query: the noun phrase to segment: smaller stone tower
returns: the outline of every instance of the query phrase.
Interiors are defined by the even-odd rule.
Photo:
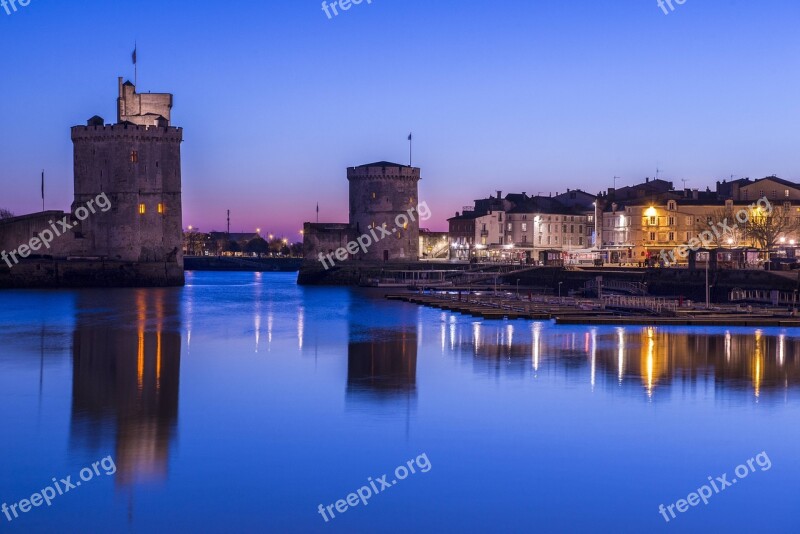
[[[366,253],[359,252],[356,257],[368,260],[383,261],[414,261],[418,260],[419,238],[419,214],[413,211],[414,220],[410,220],[408,212],[418,207],[418,183],[421,177],[419,168],[384,162],[375,163],[348,168],[347,173],[349,184],[350,223],[351,229],[356,235],[369,234],[371,228],[383,226],[393,235],[384,237],[369,247]],[[398,226],[398,221],[403,222],[403,216],[409,219],[407,223]]]

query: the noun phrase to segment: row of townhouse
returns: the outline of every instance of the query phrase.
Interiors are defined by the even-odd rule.
[[[665,253],[687,246],[698,248],[705,246],[743,250],[752,248],[751,260],[757,261],[756,249],[771,249],[784,256],[794,256],[795,248],[800,241],[800,185],[773,176],[757,180],[744,179],[717,182],[716,191],[674,190],[671,183],[658,180],[606,193],[597,199],[603,207],[600,244],[601,250],[608,251],[607,260],[613,263],[634,263],[658,260]],[[685,263],[687,258],[679,256],[676,263]]]
[[[475,258],[484,259],[529,261],[538,260],[542,252],[587,250],[594,246],[597,215],[596,196],[577,190],[550,197],[529,196],[525,193],[502,196],[501,190],[487,199],[476,200],[474,206],[469,207],[449,220],[449,232],[452,258],[464,260]]]
[[[498,195],[479,200],[448,220],[451,258],[460,260],[477,259],[540,261],[548,255],[561,253],[564,258],[592,257],[614,263],[654,263],[663,252],[694,243],[695,238],[713,239],[712,246],[736,249],[765,248],[763,234],[770,229],[755,223],[753,206],[760,199],[766,199],[778,223],[773,224],[770,249],[777,249],[780,254],[794,256],[794,248],[800,241],[800,185],[772,176],[757,180],[745,179],[717,182],[715,191],[675,190],[671,182],[657,179],[618,189],[611,189],[597,196],[578,190],[548,197],[519,194]],[[686,257],[677,257],[677,263],[686,263]],[[744,220],[735,221],[737,213]]]

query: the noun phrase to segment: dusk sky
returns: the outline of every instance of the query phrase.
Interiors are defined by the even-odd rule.
[[[126,2],[34,0],[9,16],[0,8],[0,108],[6,129],[0,149],[1,205],[19,215],[40,210],[39,172],[47,170],[47,209],[68,209],[72,198],[72,147],[69,128],[98,113],[110,123],[116,119],[117,75],[133,79],[131,52],[138,42],[139,91],[174,93],[173,124],[184,128],[183,161],[184,226],[224,230],[226,209],[232,209],[232,231],[262,230],[297,240],[303,221],[313,221],[318,201],[321,221],[347,222],[346,167],[381,160],[408,163],[408,132],[414,131],[414,166],[421,166],[420,200],[427,201],[434,215],[426,226],[441,231],[455,211],[497,190],[549,194],[577,187],[594,193],[612,186],[636,183],[662,169],[662,178],[704,189],[722,178],[775,175],[800,180],[800,80],[797,26],[800,6],[791,0],[688,0],[666,16],[654,0],[523,0],[496,1],[367,0],[329,20],[317,0],[246,2],[184,1],[182,7],[156,0]]]

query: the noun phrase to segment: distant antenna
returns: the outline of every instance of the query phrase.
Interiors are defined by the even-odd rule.
[[[613,178],[614,186],[615,191],[616,189],[616,181],[621,178],[617,176],[614,176]]]
[[[687,179],[682,179],[683,184],[683,188],[684,190],[686,189],[686,185],[687,181],[690,181]]]
[[[227,230],[228,238],[230,235],[230,210],[227,210]]]

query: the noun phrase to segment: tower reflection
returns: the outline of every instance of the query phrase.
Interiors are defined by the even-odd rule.
[[[78,300],[78,315],[73,337],[72,445],[93,449],[102,449],[101,454],[113,453],[118,470],[115,478],[118,485],[162,480],[167,478],[170,447],[176,431],[178,411],[181,339],[179,330],[178,293],[169,289],[139,289],[82,293]]]
[[[360,396],[379,399],[390,399],[398,397],[416,396],[417,349],[417,332],[369,330],[357,339],[351,338],[348,344],[348,371],[347,388],[348,396]]]

